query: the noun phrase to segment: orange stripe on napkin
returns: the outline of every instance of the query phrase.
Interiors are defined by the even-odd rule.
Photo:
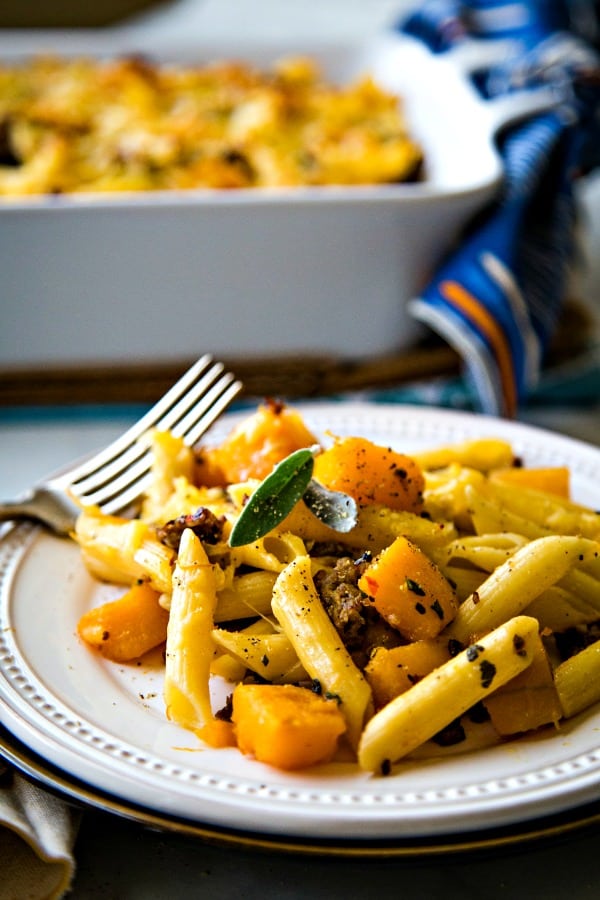
[[[457,308],[464,314],[479,328],[489,341],[498,366],[503,394],[505,400],[507,416],[514,417],[517,409],[517,396],[511,352],[505,336],[495,320],[471,293],[458,283],[453,281],[444,281],[439,286],[440,293],[449,303]]]

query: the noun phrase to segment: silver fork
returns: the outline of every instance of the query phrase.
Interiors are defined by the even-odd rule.
[[[81,506],[95,505],[108,514],[128,513],[149,484],[152,452],[147,437],[151,430],[169,430],[191,447],[204,434],[240,391],[243,385],[208,354],[201,357],[150,410],[129,429],[103,450],[66,471],[39,484],[26,494],[13,501],[0,503],[0,521],[32,519],[44,524],[59,535],[68,535],[73,529]]]

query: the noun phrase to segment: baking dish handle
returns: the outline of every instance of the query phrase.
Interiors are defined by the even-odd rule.
[[[543,87],[527,90],[516,90],[512,93],[492,98],[484,102],[484,108],[490,119],[490,132],[496,134],[504,128],[524,119],[556,109],[560,106],[563,99],[556,90],[550,87]]]
[[[503,128],[531,116],[556,109],[564,98],[555,87],[548,85],[538,87],[519,89],[481,101],[482,105],[490,119],[490,131],[495,134]],[[466,39],[443,55],[458,69],[464,78],[471,79],[476,73],[497,65],[504,64],[519,51],[518,44],[508,39],[490,42],[476,39]]]

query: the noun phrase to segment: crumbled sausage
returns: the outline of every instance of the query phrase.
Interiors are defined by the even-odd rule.
[[[378,646],[395,646],[402,641],[399,633],[387,624],[358,587],[358,580],[369,562],[370,556],[366,555],[356,560],[346,556],[339,557],[330,571],[319,571],[315,577],[315,585],[326,611],[357,666],[362,669],[367,663],[374,648]]]
[[[225,521],[224,517],[217,517],[209,508],[201,507],[193,513],[180,516],[157,528],[157,536],[160,541],[171,549],[178,550],[182,532],[189,527],[206,544],[215,544],[223,539],[223,528]]]

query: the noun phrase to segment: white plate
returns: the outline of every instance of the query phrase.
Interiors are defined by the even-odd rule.
[[[398,840],[444,836],[523,823],[537,817],[566,811],[597,799],[600,782],[600,711],[595,709],[544,735],[445,759],[403,762],[387,778],[362,774],[353,763],[335,763],[306,772],[285,774],[244,757],[235,750],[201,749],[195,737],[166,721],[161,702],[162,670],[160,659],[133,666],[107,663],[81,644],[76,635],[76,624],[83,611],[111,594],[112,588],[95,584],[81,564],[77,547],[30,525],[11,529],[0,545],[0,721],[11,734],[47,762],[93,792],[107,793],[133,810],[141,808],[165,821],[178,821],[246,833],[317,840]],[[570,465],[574,496],[600,507],[600,449],[528,426],[467,414],[399,406],[326,404],[301,407],[310,426],[319,433],[362,434],[404,450],[438,445],[472,436],[494,435],[507,438],[530,465]],[[238,418],[229,416],[220,422],[220,432]]]

